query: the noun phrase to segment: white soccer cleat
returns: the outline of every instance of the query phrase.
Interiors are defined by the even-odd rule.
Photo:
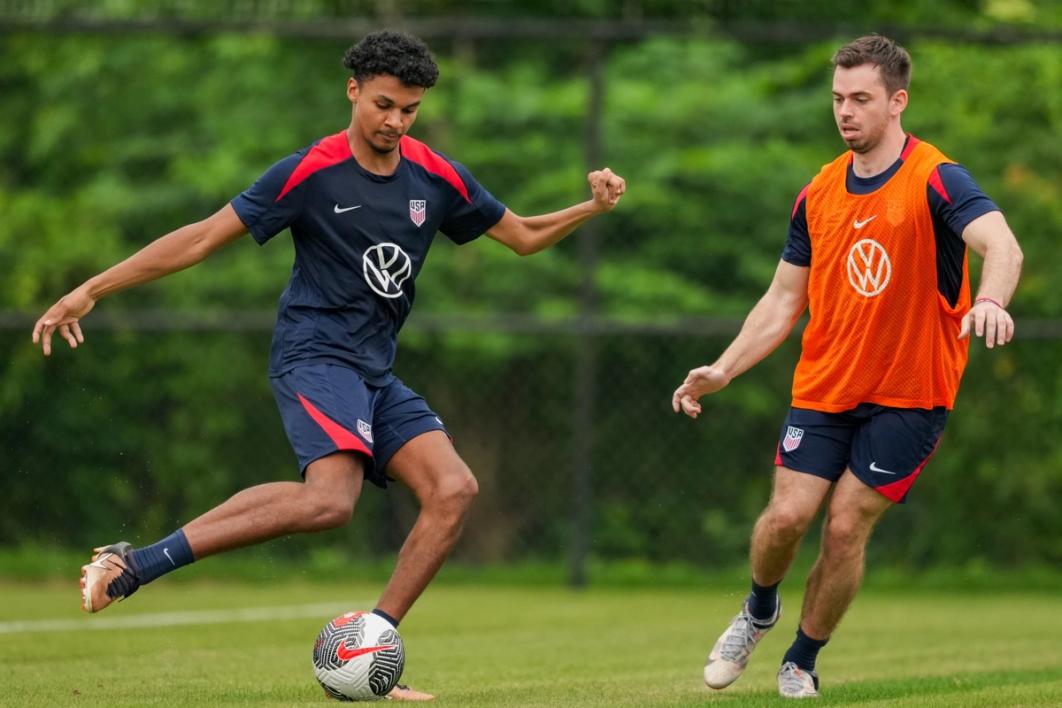
[[[767,624],[755,622],[748,610],[747,601],[718,640],[708,656],[704,671],[704,681],[707,686],[714,689],[723,689],[738,679],[746,668],[751,652],[766,633],[777,623],[781,613],[781,604],[780,599],[774,615]]]
[[[91,562],[81,568],[80,588],[82,609],[91,613],[101,611],[117,599],[122,599],[134,593],[140,586],[139,577],[127,558],[133,547],[125,541],[95,549]]]
[[[818,679],[817,674],[802,669],[793,662],[785,662],[778,673],[778,683],[779,693],[781,697],[798,699],[807,698],[816,698],[820,695],[817,690],[818,686]]]

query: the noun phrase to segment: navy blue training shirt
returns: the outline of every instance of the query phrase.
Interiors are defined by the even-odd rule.
[[[961,234],[971,222],[988,212],[999,211],[999,207],[981,190],[964,166],[957,164],[945,163],[938,166],[927,181],[927,192],[936,242],[938,289],[953,307],[957,301],[962,283],[962,267],[965,254],[965,244]],[[806,215],[806,185],[799,195],[793,209],[787,239],[781,259],[798,266],[810,267],[812,255]],[[887,170],[868,178],[857,177],[850,162],[847,172],[846,189],[851,194],[870,194],[884,185],[903,165],[902,155]]]
[[[366,171],[353,158],[345,131],[327,137],[275,164],[249,188],[230,202],[241,220],[260,245],[290,226],[296,253],[291,278],[280,298],[270,357],[270,376],[279,376],[303,364],[332,363],[354,368],[369,384],[380,386],[391,381],[397,335],[412,306],[415,295],[414,282],[423,265],[436,232],[440,231],[457,244],[468,243],[498,223],[506,207],[480,186],[465,168],[406,135],[400,141],[401,160],[393,175],[382,176]]]

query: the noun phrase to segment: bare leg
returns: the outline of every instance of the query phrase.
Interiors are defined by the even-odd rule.
[[[833,484],[828,480],[779,466],[776,468],[772,497],[757,522],[753,532],[750,555],[752,575],[757,586],[774,586],[783,579],[793,560],[800,542]],[[766,624],[767,616],[758,621],[750,601],[733,620],[710,651],[704,671],[704,681],[710,688],[719,689],[729,686],[741,676],[755,647],[774,623]],[[754,600],[763,601],[770,599],[755,595]]]
[[[413,528],[401,549],[395,569],[377,605],[379,609],[400,621],[439,569],[458,539],[466,516],[478,491],[478,485],[472,473],[458,455],[449,438],[442,431],[430,431],[409,441],[391,458],[387,472],[404,483],[414,492],[422,507]]]
[[[846,470],[838,482],[830,502],[824,527],[820,554],[808,578],[805,594],[800,625],[805,634],[816,639],[828,639],[839,623],[861,584],[864,570],[865,547],[875,523],[892,502],[857,479],[850,470]]]
[[[304,482],[277,482],[258,485],[239,492],[218,506],[193,520],[182,528],[196,559],[233,549],[254,544],[292,533],[321,531],[342,526],[348,522],[361,490],[363,478],[363,463],[355,453],[339,452],[316,460],[307,467]]]
[[[829,491],[831,484],[828,480],[809,474],[798,472],[779,466],[776,470],[773,492],[769,504],[756,523],[753,531],[750,554],[752,578],[757,584],[767,586],[780,582],[788,571],[801,541]]]

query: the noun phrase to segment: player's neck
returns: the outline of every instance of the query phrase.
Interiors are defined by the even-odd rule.
[[[883,172],[895,163],[902,153],[906,139],[906,135],[898,122],[887,130],[885,135],[875,147],[864,153],[853,153],[853,170],[856,176],[863,178],[870,178]]]
[[[389,176],[395,172],[401,160],[401,155],[398,148],[386,153],[382,153],[376,150],[355,130],[349,128],[346,132],[347,138],[353,157],[360,167],[372,173],[383,176]]]

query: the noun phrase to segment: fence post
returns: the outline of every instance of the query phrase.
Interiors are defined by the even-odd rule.
[[[573,385],[575,396],[573,424],[572,485],[572,525],[569,582],[572,587],[583,587],[588,583],[587,560],[591,539],[593,492],[594,405],[597,392],[597,334],[592,328],[598,309],[598,295],[595,281],[598,259],[599,221],[591,220],[582,226],[578,235],[578,251],[582,278],[579,294],[579,326],[576,335],[576,362]],[[602,118],[605,86],[604,75],[606,45],[598,40],[590,45],[587,56],[589,89],[586,120],[585,149],[587,168],[591,170],[603,167]]]

